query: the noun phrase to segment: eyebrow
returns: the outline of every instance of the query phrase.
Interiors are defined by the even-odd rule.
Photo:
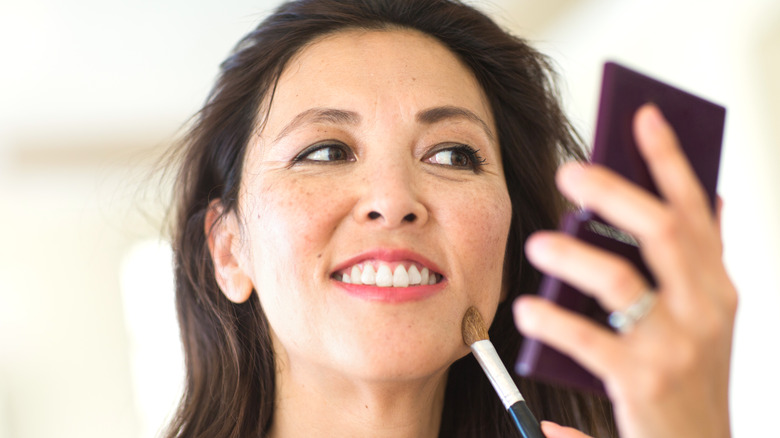
[[[275,141],[279,140],[295,129],[304,124],[317,123],[340,124],[356,125],[360,123],[361,117],[357,112],[328,108],[311,108],[300,113],[291,121],[285,126],[277,137]]]
[[[275,141],[278,141],[303,124],[316,123],[358,125],[362,119],[357,112],[330,108],[310,108],[296,115],[280,132]],[[479,125],[491,140],[495,142],[495,135],[487,123],[471,110],[461,107],[446,105],[422,110],[415,115],[418,123],[430,125],[451,119],[465,119]]]
[[[450,119],[465,119],[479,125],[485,132],[488,137],[495,142],[495,135],[489,125],[475,113],[463,107],[451,106],[445,106],[435,107],[420,111],[416,116],[417,122],[429,125]]]

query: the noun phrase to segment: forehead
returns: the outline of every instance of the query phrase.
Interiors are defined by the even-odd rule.
[[[490,125],[494,126],[492,114],[483,91],[470,69],[438,40],[414,30],[394,29],[390,30],[346,30],[317,39],[303,48],[286,66],[279,79],[265,126],[264,137],[273,136],[281,124],[308,108],[338,108],[357,112],[365,116],[391,116],[409,118],[423,107],[450,106],[463,107],[477,114]]]

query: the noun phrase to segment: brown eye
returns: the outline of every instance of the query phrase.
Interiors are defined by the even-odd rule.
[[[443,150],[438,152],[431,157],[431,161],[436,164],[446,165],[458,167],[466,167],[470,165],[470,158],[464,153],[460,151],[448,150]]]
[[[476,153],[479,152],[466,145],[460,145],[450,148],[442,149],[435,152],[425,161],[439,165],[465,169],[469,169],[477,171],[485,161]]]
[[[311,146],[305,150],[295,158],[296,162],[310,161],[311,162],[332,162],[349,161],[352,157],[351,152],[344,145],[336,143],[330,143],[326,144],[319,144]]]

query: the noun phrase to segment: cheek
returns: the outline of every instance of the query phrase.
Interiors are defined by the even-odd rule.
[[[273,239],[279,243],[260,249],[269,251],[273,254],[286,249],[302,258],[320,243],[326,239],[343,216],[344,207],[338,201],[341,197],[331,189],[317,185],[306,185],[292,179],[270,183],[266,183],[255,189],[256,194],[248,197],[253,205],[249,219],[252,228],[253,240],[258,241]]]
[[[345,207],[340,196],[334,196],[334,192],[318,186],[311,187],[294,180],[283,180],[270,183],[257,184],[248,188],[253,194],[246,197],[249,207],[245,215],[251,249],[250,257],[257,288],[262,300],[272,295],[274,300],[285,299],[299,295],[306,290],[305,283],[314,278],[313,271],[318,258],[330,241],[333,231],[344,216]]]
[[[452,224],[447,231],[449,243],[452,247],[453,255],[458,260],[457,265],[464,280],[465,293],[468,300],[479,307],[485,317],[490,319],[502,296],[504,258],[512,213],[510,200],[505,188],[500,186],[490,190],[482,190],[462,197],[460,202],[447,208],[447,217],[441,222]]]
[[[271,183],[267,180],[263,183],[256,182],[246,189],[250,195],[246,197],[248,207],[244,213],[251,251],[249,257],[252,268],[252,280],[264,311],[274,332],[287,351],[313,349],[317,344],[316,313],[324,307],[323,298],[317,291],[321,285],[317,282],[320,254],[324,258],[334,230],[344,216],[345,207],[340,196],[334,197],[334,190],[326,190],[317,185],[310,187],[298,181],[281,179]]]
[[[489,270],[494,270],[496,266],[500,269],[502,265],[511,219],[511,205],[508,195],[504,190],[496,189],[491,191],[484,191],[471,197],[466,204],[459,207],[460,213],[458,222],[463,243],[470,251],[470,258],[476,262],[474,266]]]

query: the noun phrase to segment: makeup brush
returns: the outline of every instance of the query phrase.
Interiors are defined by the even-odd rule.
[[[473,354],[481,366],[521,434],[523,438],[544,438],[539,423],[533,415],[517,387],[507,371],[490,340],[486,326],[478,310],[474,307],[469,307],[462,321],[462,335],[465,344],[469,346]]]

